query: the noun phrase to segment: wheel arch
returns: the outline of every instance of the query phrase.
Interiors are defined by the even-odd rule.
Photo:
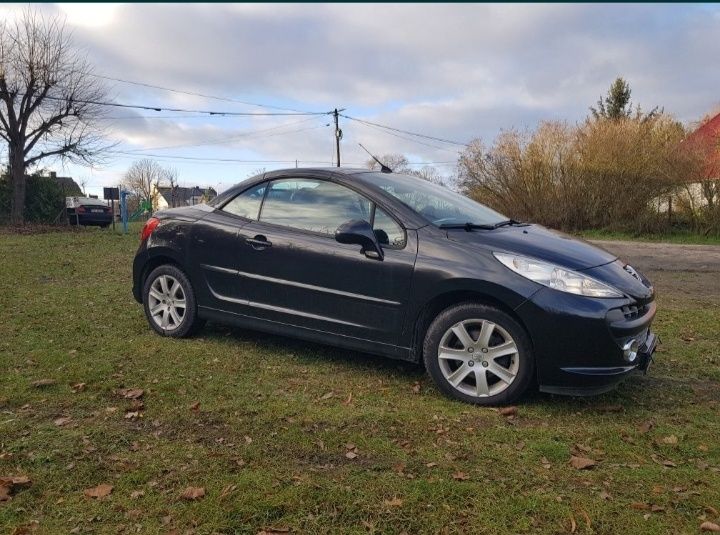
[[[420,364],[423,360],[422,348],[426,333],[430,325],[437,315],[447,308],[465,303],[483,304],[494,307],[508,314],[525,330],[532,346],[533,341],[527,326],[520,316],[515,312],[514,308],[499,298],[486,291],[475,289],[452,289],[436,295],[425,303],[417,315],[414,324],[412,343],[412,359]]]
[[[141,303],[143,298],[143,289],[148,276],[153,270],[162,265],[173,265],[187,274],[187,273],[174,251],[170,250],[163,250],[151,255],[145,263],[140,274],[139,284]]]

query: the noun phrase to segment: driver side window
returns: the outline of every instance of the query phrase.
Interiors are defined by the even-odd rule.
[[[340,225],[349,220],[354,219],[370,220],[370,201],[353,191],[341,185],[332,182],[312,179],[281,179],[272,182],[262,207],[259,221],[333,236]]]

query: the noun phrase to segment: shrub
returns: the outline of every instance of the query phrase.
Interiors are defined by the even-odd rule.
[[[541,223],[551,227],[573,230],[604,228],[639,231],[654,231],[666,224],[667,218],[659,213],[657,199],[670,194],[697,172],[697,160],[692,152],[684,150],[681,143],[685,133],[680,124],[663,114],[651,117],[589,120],[576,126],[555,122],[542,122],[536,130],[522,133],[511,131],[502,133],[487,151],[478,140],[472,143],[461,156],[459,164],[461,186],[465,194],[514,218]]]
[[[65,205],[65,201],[61,187],[52,178],[39,175],[32,175],[27,178],[26,188],[25,221],[32,223],[52,223],[64,221],[61,214]],[[0,178],[0,222],[5,223],[9,222],[12,191],[12,185],[8,176],[3,174]]]

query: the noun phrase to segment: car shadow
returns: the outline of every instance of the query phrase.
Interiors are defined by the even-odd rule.
[[[551,407],[561,413],[582,412],[591,414],[622,412],[627,414],[638,413],[649,410],[675,410],[680,405],[708,401],[716,403],[720,402],[720,385],[714,381],[685,378],[661,377],[650,375],[632,375],[608,393],[591,396],[564,396],[540,392],[537,387],[532,388],[516,403],[521,405]],[[310,365],[318,361],[330,362],[351,369],[375,372],[381,376],[393,373],[405,376],[410,384],[422,379],[432,383],[422,363],[415,363],[336,347],[222,324],[208,323],[201,333],[201,337],[221,340],[230,337],[237,342],[256,344],[279,354],[291,354],[301,362]],[[438,390],[438,397],[443,397]]]
[[[424,374],[424,366],[417,363],[346,349],[314,342],[301,340],[268,333],[220,324],[208,323],[202,331],[201,336],[206,338],[221,339],[230,337],[239,342],[246,342],[260,345],[271,351],[279,353],[291,353],[302,362],[310,364],[318,360],[340,364],[349,368],[378,371],[380,374],[400,371],[408,376],[409,380],[415,381]]]

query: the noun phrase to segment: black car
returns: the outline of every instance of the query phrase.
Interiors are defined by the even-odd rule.
[[[261,174],[227,190],[208,204],[161,211],[145,225],[133,267],[133,295],[144,307],[150,326],[164,336],[183,337],[212,320],[415,362],[423,362],[442,392],[475,404],[505,404],[517,399],[533,382],[543,391],[576,395],[605,392],[632,372],[647,370],[657,341],[650,328],[656,310],[653,287],[641,274],[606,251],[540,226],[517,222],[448,189],[414,177],[398,174],[334,168],[330,169],[294,169]]]
[[[112,222],[112,212],[110,207],[103,201],[98,199],[87,197],[68,197],[66,200],[66,212],[68,220],[71,225],[98,226],[105,228],[109,226]]]

